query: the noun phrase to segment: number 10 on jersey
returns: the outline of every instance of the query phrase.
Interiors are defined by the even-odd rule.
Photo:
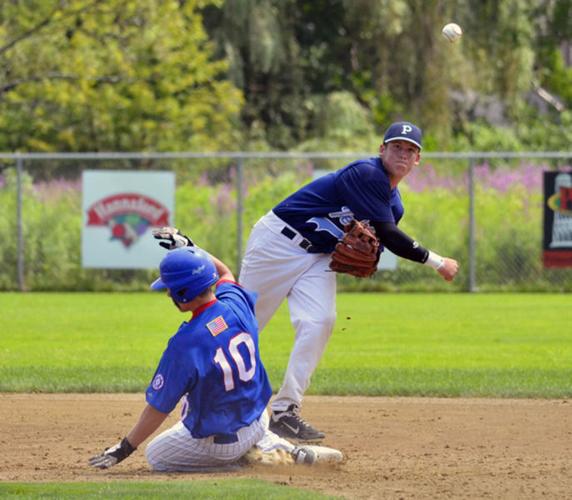
[[[228,350],[235,365],[237,370],[239,379],[244,382],[247,382],[253,378],[256,368],[255,345],[253,340],[250,334],[243,332],[229,340]],[[231,366],[222,348],[220,346],[216,351],[213,361],[221,367],[223,374],[225,391],[232,391],[235,387],[235,375]],[[245,344],[248,351],[250,359],[250,368],[246,369],[245,361],[239,349],[240,344]]]

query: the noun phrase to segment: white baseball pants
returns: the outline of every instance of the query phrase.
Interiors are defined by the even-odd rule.
[[[237,433],[238,440],[234,443],[226,444],[216,444],[213,436],[198,439],[191,436],[190,432],[181,421],[169,429],[157,436],[146,447],[146,459],[154,471],[163,472],[185,472],[202,471],[211,467],[214,469],[232,464],[239,460],[249,449],[255,445],[263,451],[267,452],[278,449],[290,452],[294,449],[294,445],[268,430],[269,417],[265,410],[260,418],[248,426],[240,429]]]
[[[291,321],[296,333],[283,383],[271,406],[273,410],[280,411],[287,409],[292,403],[301,406],[303,396],[309,385],[312,374],[317,366],[333,330],[336,316],[336,273],[329,271],[330,254],[311,254],[299,246],[303,237],[270,211],[255,224],[250,235],[242,265],[239,281],[245,288],[258,292],[259,296],[256,306],[256,314],[260,330],[264,328],[285,298],[287,297]],[[295,236],[290,240],[281,232],[286,225]]]

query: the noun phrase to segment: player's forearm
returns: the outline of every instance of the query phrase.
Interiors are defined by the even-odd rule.
[[[137,423],[135,425],[127,435],[126,437],[132,447],[136,448],[158,429],[163,422],[167,418],[168,414],[159,411],[148,404],[142,412]]]
[[[382,245],[395,254],[400,257],[427,265],[434,269],[447,281],[452,281],[458,272],[459,266],[456,260],[442,257],[435,253],[424,248],[402,231],[393,223],[387,223],[373,222],[372,224]]]
[[[222,261],[215,257],[211,254],[209,254],[213,261],[216,269],[218,273],[221,280],[225,280],[236,281],[234,276],[232,272]]]
[[[398,228],[394,223],[382,222],[373,222],[372,224],[376,231],[376,235],[383,246],[399,257],[421,263],[425,263],[429,255],[429,251],[420,245],[405,233]]]

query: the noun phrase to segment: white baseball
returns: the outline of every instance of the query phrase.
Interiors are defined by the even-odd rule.
[[[463,33],[461,28],[458,24],[454,23],[448,23],[443,27],[442,31],[442,35],[451,43],[455,42],[461,38]]]

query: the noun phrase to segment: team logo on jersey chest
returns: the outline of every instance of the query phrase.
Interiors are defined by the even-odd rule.
[[[328,217],[312,217],[306,222],[316,224],[315,231],[325,231],[329,233],[337,239],[342,239],[345,232],[330,219],[339,219],[340,224],[343,226],[347,225],[354,217],[353,212],[346,206],[342,206],[340,210],[338,211],[328,213]]]
[[[212,336],[216,336],[226,330],[228,327],[223,317],[222,316],[218,316],[218,317],[211,321],[206,325]]]

